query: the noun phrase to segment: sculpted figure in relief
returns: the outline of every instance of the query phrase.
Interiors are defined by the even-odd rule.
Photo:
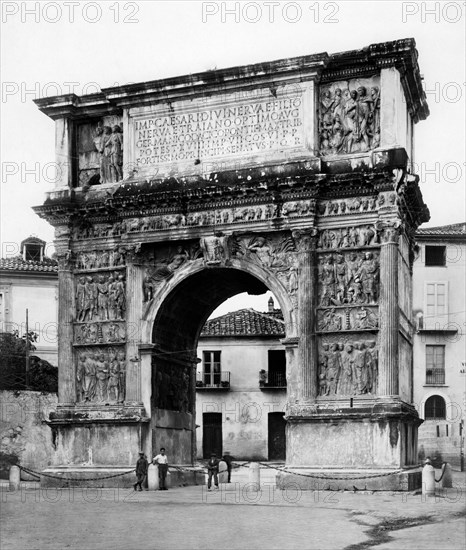
[[[229,263],[228,237],[221,234],[217,234],[210,237],[205,237],[200,239],[200,246],[203,253],[205,265],[217,265]]]
[[[356,342],[355,345],[356,350],[356,355],[354,363],[355,379],[355,393],[362,394],[369,393],[371,390],[371,373],[367,363],[367,353],[364,342]]]
[[[362,286],[362,291],[365,303],[375,303],[377,299],[379,268],[378,261],[373,256],[372,252],[366,252],[362,263],[358,272],[358,277],[360,278]]]
[[[337,395],[337,388],[341,370],[341,357],[339,349],[339,346],[336,342],[331,345],[330,351],[328,355],[327,366],[327,384],[326,395]]]
[[[321,151],[324,155],[367,151],[380,145],[380,88],[376,85],[372,86],[368,95],[366,86],[361,85],[356,89],[342,89],[338,87],[332,91],[324,88],[321,92],[321,97],[319,107],[319,126]]]
[[[329,254],[324,261],[321,271],[321,276],[322,292],[321,297],[320,306],[328,306],[334,304],[335,290],[335,271],[332,258]]]
[[[110,149],[110,166],[111,182],[117,182],[123,179],[123,174],[122,170],[123,162],[123,138],[120,126],[116,125],[112,128],[112,132],[108,138],[106,145],[108,144]]]
[[[362,307],[358,311],[356,316],[357,318],[354,329],[374,329],[378,327],[378,319],[376,315],[369,309]]]
[[[165,259],[158,262],[153,267],[149,268],[143,282],[144,303],[153,299],[155,290],[158,285],[164,281],[169,279],[173,276],[174,272],[189,260],[189,256],[182,246],[178,246],[175,255],[170,259]]]
[[[338,388],[338,395],[352,395],[354,392],[354,384],[353,380],[354,370],[354,364],[355,358],[354,353],[354,349],[352,344],[347,344],[345,347],[344,353],[342,353],[342,373],[339,381]]]

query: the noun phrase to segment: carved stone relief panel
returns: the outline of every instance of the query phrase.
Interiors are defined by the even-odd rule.
[[[79,348],[77,355],[76,380],[77,382],[77,400],[81,403],[110,403],[122,403],[125,398],[126,375],[127,365],[124,347],[97,347]]]
[[[199,242],[193,242],[167,246],[145,246],[139,254],[139,261],[144,270],[143,283],[143,296],[144,302],[148,302],[152,300],[162,284],[173,277],[176,271],[184,265],[199,257],[201,253]]]
[[[152,361],[155,368],[155,378],[153,381],[153,396],[155,407],[162,409],[171,410],[181,412],[192,412],[191,385],[191,378],[190,374],[192,368],[189,364],[185,365],[172,364],[163,360],[157,359],[153,357]]]
[[[79,178],[79,186],[89,187],[93,185],[118,182],[123,179],[122,169],[123,165],[123,139],[121,117],[117,116],[108,116],[94,122],[79,124],[77,128],[78,168]]]
[[[102,249],[104,250],[96,250],[77,252],[75,255],[75,268],[78,270],[84,270],[84,271],[102,268],[106,268],[121,267],[125,265],[125,251],[122,249],[116,249],[108,250]]]
[[[320,332],[334,332],[360,330],[376,330],[379,326],[379,315],[377,306],[362,306],[357,308],[345,307],[336,307],[318,310],[317,321],[317,330]]]
[[[290,218],[297,217],[305,216],[314,213],[315,207],[315,200],[311,199],[312,200],[303,200],[289,201],[284,203],[282,207],[281,212],[282,216]]]
[[[364,250],[323,254],[319,254],[318,265],[319,278],[318,293],[318,306],[324,308],[347,305],[353,306],[374,305],[378,303],[380,274],[379,257],[379,250]],[[375,320],[367,308],[359,308],[367,310],[367,315],[362,323],[374,324]],[[346,323],[342,322],[342,326]]]
[[[317,209],[320,216],[335,216],[339,215],[369,212],[374,212],[377,208],[377,197],[373,196],[366,196],[362,197],[355,197],[347,199],[320,201]]]
[[[378,75],[368,78],[352,79],[348,81],[335,82],[320,87],[319,108],[319,135],[320,143],[319,147],[321,155],[339,155],[369,151],[380,145],[380,78]]]
[[[251,234],[235,238],[234,244],[235,252],[237,257],[256,263],[273,272],[282,283],[292,297],[296,296],[298,288],[298,253],[295,241],[291,236],[276,235],[272,234],[264,235]]]
[[[125,276],[121,270],[120,271],[95,273],[86,275],[83,274],[76,277],[75,284],[76,321],[83,323],[88,322],[116,320],[124,320],[126,311],[126,287]]]
[[[367,334],[360,334],[356,333],[344,339],[337,336],[322,339],[319,344],[319,369],[318,373],[319,379],[319,396],[323,397],[342,396],[352,396],[376,393],[378,381],[378,349],[376,339],[367,339]]]
[[[379,245],[379,235],[377,229],[374,225],[369,224],[361,226],[356,226],[333,229],[324,229],[319,233],[318,248],[322,250],[353,248],[365,247]]]
[[[109,344],[122,343],[126,341],[126,326],[125,322],[111,321],[105,321],[103,322],[75,323],[74,326],[74,340],[75,344],[83,345],[90,344]]]

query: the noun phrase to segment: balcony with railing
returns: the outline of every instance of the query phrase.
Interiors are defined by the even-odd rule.
[[[445,369],[441,368],[427,368],[426,371],[426,385],[445,385]]]
[[[196,390],[230,390],[230,371],[223,371],[215,373],[205,373],[197,372],[196,383]]]
[[[261,370],[259,374],[259,386],[261,390],[271,390],[282,389],[286,388],[287,384],[286,377],[286,373],[282,372],[277,372]]]

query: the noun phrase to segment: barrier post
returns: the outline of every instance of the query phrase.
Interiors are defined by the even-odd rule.
[[[422,494],[428,496],[435,496],[435,469],[430,463],[426,463],[423,468],[422,473]]]
[[[251,462],[249,468],[249,484],[251,484],[255,487],[252,490],[260,491],[260,465],[257,463]]]
[[[154,491],[159,489],[159,471],[158,464],[150,464],[148,468],[148,490],[150,491]]]
[[[9,474],[9,491],[18,491],[20,488],[20,469],[18,466],[14,465],[10,467]]]

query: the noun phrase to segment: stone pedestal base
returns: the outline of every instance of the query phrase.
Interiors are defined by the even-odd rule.
[[[144,407],[135,405],[125,405],[119,406],[111,405],[107,407],[78,406],[58,407],[56,412],[51,413],[48,423],[52,430],[52,441],[55,451],[53,458],[53,465],[67,464],[76,467],[92,465],[129,468],[134,467],[138,458],[138,453],[142,450],[146,452],[148,425],[150,419],[145,416]]]
[[[302,490],[323,491],[361,491],[365,490],[372,491],[412,491],[421,488],[422,476],[422,470],[405,470],[391,475],[392,470],[385,470],[367,469],[363,470],[341,469],[316,469],[300,467],[302,468],[290,468],[289,471],[277,474],[276,480],[278,489],[290,489],[298,487]],[[318,476],[324,476],[331,479],[323,479]],[[343,477],[350,478],[358,479],[343,479]]]
[[[322,402],[304,406],[292,406],[287,415],[287,466],[290,471],[329,476],[336,474],[336,479],[324,480],[287,473],[280,474],[279,483],[292,480],[304,489],[312,489],[329,483],[334,490],[352,489],[385,490],[410,490],[415,488],[420,479],[417,473],[409,469],[402,473],[373,477],[377,474],[386,474],[416,465],[417,428],[421,421],[413,407],[398,400],[382,400],[375,397],[353,402],[344,401]],[[359,477],[367,474],[368,478],[344,481],[343,477]]]
[[[126,466],[117,467],[113,466],[58,466],[45,469],[42,473],[41,480],[41,487],[67,488],[71,487],[76,488],[132,488],[137,479],[134,471],[119,476],[130,469]],[[180,471],[174,468],[169,468],[170,475],[167,476],[168,488],[172,488],[193,485],[205,485],[205,476],[203,471]],[[55,477],[46,477],[50,475]],[[182,464],[179,467],[183,468]]]

